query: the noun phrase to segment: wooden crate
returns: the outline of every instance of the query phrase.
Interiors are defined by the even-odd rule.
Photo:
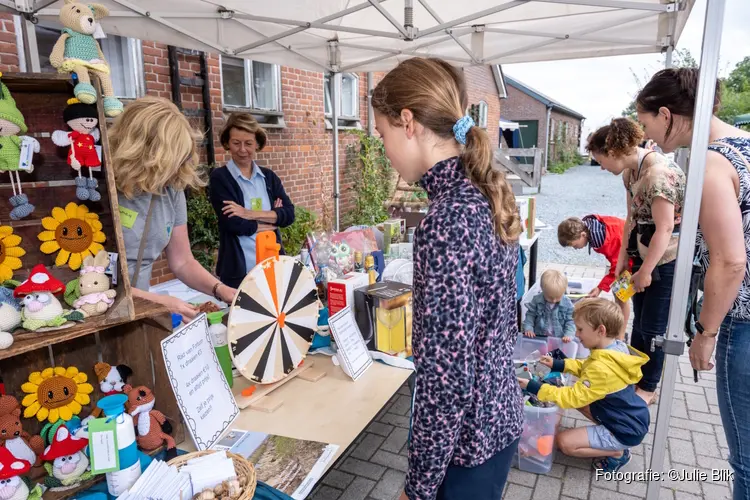
[[[162,306],[146,300],[135,298],[135,317],[133,321],[122,320],[106,324],[103,316],[92,318],[86,322],[60,332],[54,336],[41,336],[17,341],[8,350],[0,350],[0,370],[7,393],[16,397],[20,402],[24,396],[21,386],[32,372],[39,371],[51,366],[76,367],[87,374],[94,391],[91,395],[92,402],[83,409],[79,416],[84,419],[89,414],[98,400],[102,397],[93,368],[96,362],[103,361],[113,365],[125,364],[131,367],[134,373],[129,382],[132,386],[145,385],[153,390],[156,397],[156,408],[167,417],[173,428],[172,435],[178,444],[185,440],[185,428],[164,363],[160,342],[172,333],[171,313]],[[78,488],[56,493],[49,492],[44,495],[45,500],[69,498],[82,489],[90,487],[93,483],[104,479],[104,474]],[[36,418],[22,419],[23,428],[33,435],[38,433],[43,425]],[[33,468],[31,476],[37,479],[45,474],[42,468]]]
[[[53,266],[57,252],[47,256],[40,251],[41,244],[37,236],[42,229],[41,220],[50,215],[53,207],[58,206],[64,208],[70,201],[86,205],[93,212],[99,214],[106,240],[103,245],[108,251],[119,253],[119,263],[116,301],[106,314],[94,321],[100,328],[109,325],[120,324],[135,317],[123,241],[113,171],[108,167],[109,145],[103,108],[99,99],[98,106],[101,137],[100,142],[103,150],[102,171],[93,173],[99,182],[99,191],[103,197],[99,202],[81,201],[76,198],[74,178],[78,175],[67,163],[68,148],[59,148],[52,142],[51,135],[56,130],[69,130],[63,119],[63,111],[67,105],[67,100],[73,96],[73,86],[68,75],[28,73],[4,73],[1,80],[8,88],[24,118],[28,128],[28,135],[36,138],[40,144],[40,153],[34,155],[34,172],[21,174],[22,189],[36,209],[32,215],[19,221],[12,221],[9,216],[11,206],[8,198],[13,194],[7,174],[0,176],[0,223],[12,226],[15,233],[23,238],[21,245],[27,253],[22,259],[24,267],[14,273],[14,279],[25,280],[31,268],[38,263],[43,263],[55,277],[66,283],[78,276],[78,271],[73,271],[67,266],[60,268]],[[21,333],[18,339],[42,335],[54,337],[67,330],[45,333]]]

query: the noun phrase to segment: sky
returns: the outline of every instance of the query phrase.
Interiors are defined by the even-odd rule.
[[[646,74],[650,75],[662,67],[664,56],[660,54],[624,56],[522,64],[503,65],[504,74],[514,77],[563,104],[586,116],[582,136],[586,137],[588,132],[608,123],[613,117],[620,116],[638,91],[638,84],[632,72],[644,79]],[[725,76],[745,57],[750,55],[750,0],[727,0],[719,66],[721,76]],[[677,45],[677,49],[689,49],[696,60],[700,61],[706,0],[697,0]]]

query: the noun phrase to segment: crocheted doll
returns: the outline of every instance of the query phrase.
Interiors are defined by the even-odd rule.
[[[27,432],[23,430],[20,418],[21,414],[20,404],[15,397],[8,395],[0,395],[0,446],[4,447],[11,451],[14,456],[27,461],[33,465],[38,465],[38,457],[43,453],[44,447],[44,442],[41,436],[38,435],[32,436]]]
[[[63,291],[65,285],[50,274],[43,264],[37,264],[32,270],[29,278],[14,290],[14,297],[23,297],[23,304],[21,314],[23,328],[34,331],[44,328],[55,329],[65,326],[71,321],[83,321],[84,317],[80,311],[65,311],[55,295]]]
[[[21,306],[17,299],[13,296],[13,291],[5,287],[0,287],[0,349],[6,349],[10,347],[14,340],[12,332],[21,326],[22,321],[21,316]]]
[[[131,387],[127,384],[123,390],[128,396],[126,408],[130,415],[133,416],[137,431],[136,436],[137,445],[143,450],[148,451],[155,450],[165,443],[168,450],[176,447],[175,440],[168,434],[172,432],[171,425],[160,411],[154,409],[155,397],[152,391],[145,386]]]
[[[73,307],[82,312],[84,317],[88,317],[100,315],[106,312],[112,305],[116,296],[116,291],[110,288],[110,278],[104,273],[109,264],[109,256],[107,251],[101,250],[96,255],[96,257],[87,256],[84,260],[79,281],[80,297],[74,302]]]
[[[100,390],[104,396],[108,396],[123,393],[128,380],[133,373],[131,368],[126,365],[122,365],[112,366],[103,362],[99,362],[94,365],[94,370],[100,385]],[[92,411],[91,415],[83,420],[84,425],[94,418],[99,418],[103,412],[98,406]]]
[[[51,445],[46,448],[41,458],[47,462],[43,465],[49,476],[45,480],[45,484],[53,491],[59,491],[79,484],[92,478],[93,474],[89,469],[89,459],[83,451],[88,444],[88,439],[71,434],[68,428],[62,424],[57,430]]]
[[[110,68],[95,37],[103,38],[103,33],[98,21],[109,14],[108,9],[100,4],[87,4],[71,0],[65,0],[59,14],[59,18],[64,28],[50,55],[50,63],[61,73],[77,73],[78,83],[74,88],[74,96],[83,103],[90,104],[96,103],[97,93],[91,82],[90,73],[98,77],[102,86],[104,111],[106,116],[113,117],[122,113],[123,105],[115,96],[110,74]]]
[[[0,448],[0,497],[4,500],[41,500],[42,496],[42,490],[40,485],[31,483],[28,479],[22,476],[30,471],[31,465],[28,461],[14,456],[7,448]]]
[[[101,195],[97,190],[98,182],[93,176],[92,167],[102,166],[94,144],[100,140],[100,133],[97,127],[98,123],[98,112],[94,105],[81,103],[77,98],[70,98],[63,114],[64,119],[71,131],[53,131],[52,140],[58,147],[70,147],[68,154],[68,164],[79,173],[76,182],[76,197],[81,200],[100,201]],[[89,167],[89,179],[84,178],[81,171],[82,167]]]
[[[17,134],[25,134],[28,130],[23,116],[16,106],[15,101],[6,86],[0,81],[0,172],[9,172],[11,186],[13,190],[13,196],[9,199],[13,208],[10,213],[10,219],[19,220],[31,214],[35,207],[29,203],[28,196],[22,193],[21,182],[19,172],[22,168],[21,161],[21,151],[23,142],[29,143],[36,154],[41,150],[37,139]],[[33,165],[24,166],[24,170],[29,172],[33,171]]]

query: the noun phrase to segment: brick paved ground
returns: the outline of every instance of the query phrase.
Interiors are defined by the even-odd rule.
[[[314,500],[395,500],[402,489],[407,468],[406,447],[410,403],[409,388],[405,385],[383,409],[373,422],[322,480],[310,498]],[[673,400],[665,469],[707,471],[711,478],[711,469],[729,469],[727,445],[718,411],[714,373],[704,373],[698,384],[693,383],[692,370],[686,354],[679,359],[679,372]],[[570,458],[558,453],[549,475],[539,475],[511,469],[503,500],[632,500],[646,497],[646,483],[620,483],[597,480],[591,469],[591,461]],[[660,500],[722,500],[731,498],[730,482],[677,482],[668,480],[663,483]],[[623,471],[645,471],[650,461],[657,406],[651,408],[652,420],[651,431],[642,445],[632,448],[633,459]],[[570,277],[600,277],[604,270],[578,266],[565,266],[540,263],[538,273],[552,267],[563,271]],[[565,411],[561,426],[565,428],[585,426],[590,423],[576,411]]]

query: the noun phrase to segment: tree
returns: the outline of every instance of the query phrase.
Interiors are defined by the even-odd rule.
[[[722,80],[722,94],[721,105],[718,114],[719,118],[731,124],[734,122],[735,117],[744,114],[750,113],[750,55],[738,63],[726,79]]]

